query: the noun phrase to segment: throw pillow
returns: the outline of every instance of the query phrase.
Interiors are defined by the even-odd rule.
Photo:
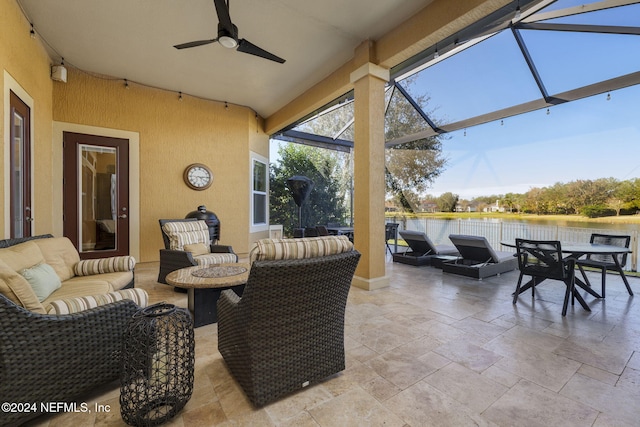
[[[41,302],[50,296],[53,292],[61,287],[61,281],[52,267],[46,263],[42,263],[20,271],[20,274],[28,281],[39,300]]]
[[[45,314],[45,309],[38,299],[30,285],[23,276],[6,265],[0,257],[0,293],[12,301],[17,305],[25,308],[36,313]]]
[[[80,260],[74,267],[74,272],[76,276],[86,276],[107,273],[133,271],[136,263],[135,258],[131,256],[116,256],[118,257],[113,257],[94,259]]]
[[[145,290],[138,288],[132,288],[104,294],[82,297],[71,298],[60,300],[52,301],[48,309],[47,314],[60,315],[72,314],[118,301],[127,299],[131,300],[141,308],[148,306],[148,295]]]
[[[250,253],[250,258],[252,262],[256,260],[276,260],[299,259],[327,256],[347,252],[353,250],[353,244],[348,240],[347,236],[342,235],[340,236],[326,236],[306,238],[284,239],[262,239],[257,241]]]
[[[185,250],[184,251],[192,253],[193,256],[203,255],[209,253],[209,248],[203,243],[196,243],[194,244],[185,244],[183,248]]]

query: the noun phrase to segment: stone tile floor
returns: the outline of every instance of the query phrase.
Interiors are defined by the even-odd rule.
[[[640,299],[628,295],[618,275],[607,276],[607,300],[597,300],[585,294],[592,311],[587,313],[577,303],[564,318],[560,314],[564,290],[561,282],[548,281],[538,287],[535,301],[527,291],[514,306],[511,297],[518,275],[517,271],[479,281],[442,272],[432,267],[415,267],[388,262],[386,269],[392,281],[390,287],[374,291],[352,289],[349,296],[346,320],[346,347],[347,369],[323,382],[260,409],[254,409],[227,370],[217,348],[216,324],[196,329],[196,370],[193,396],[182,412],[169,422],[169,426],[408,426],[640,426]],[[109,406],[110,411],[98,413],[69,413],[39,418],[27,424],[37,426],[124,426],[119,410],[117,381],[84,398],[91,408],[96,403]],[[149,291],[151,303],[163,301],[186,307],[186,296],[156,282],[158,263],[144,263],[136,266],[136,285]],[[633,291],[640,294],[640,278],[629,278]],[[599,288],[599,275],[593,272],[592,281]]]

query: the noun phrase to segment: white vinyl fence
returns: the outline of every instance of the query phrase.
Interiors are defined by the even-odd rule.
[[[421,218],[417,219],[410,219],[403,217],[394,218],[387,218],[387,222],[395,222],[400,224],[398,230],[408,230],[423,231],[436,244],[443,244],[452,245],[448,237],[451,234],[459,234],[484,236],[495,250],[515,252],[515,248],[503,246],[500,242],[510,242],[515,243],[515,238],[520,238],[540,240],[559,240],[563,242],[585,243],[589,241],[592,233],[597,233],[617,235],[631,235],[630,247],[633,251],[629,258],[624,269],[628,271],[637,271],[639,246],[638,231],[634,230],[619,230],[569,227],[550,225],[534,225],[524,222],[507,222],[495,220],[450,220]]]

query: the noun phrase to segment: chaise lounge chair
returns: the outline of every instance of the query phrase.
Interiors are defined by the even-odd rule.
[[[460,253],[461,258],[443,263],[443,272],[458,274],[479,279],[500,274],[504,272],[515,270],[518,266],[518,261],[513,253],[504,251],[495,251],[484,236],[457,235],[449,235],[450,239]]]
[[[458,251],[454,246],[448,245],[435,245],[424,232],[407,230],[403,230],[398,232],[404,241],[408,244],[410,251],[403,253],[397,253],[393,254],[393,261],[417,266],[428,265],[432,265],[434,260],[451,257],[456,257],[459,255]]]

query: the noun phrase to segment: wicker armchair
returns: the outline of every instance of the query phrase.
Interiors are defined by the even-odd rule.
[[[84,394],[98,386],[118,379],[120,370],[120,355],[123,333],[130,318],[139,308],[132,300],[123,300],[74,314],[57,316],[36,314],[18,306],[0,294],[0,395],[4,402],[35,403],[36,412],[3,412],[0,417],[0,425],[16,425],[40,415],[40,403],[55,402],[78,402]]]
[[[344,317],[347,298],[351,282],[361,254],[354,249],[340,254],[303,259],[288,260],[254,261],[241,299],[234,292],[224,291],[218,303],[218,347],[228,367],[254,405],[260,407],[282,396],[307,386],[345,369],[344,338]]]
[[[158,282],[166,284],[166,276],[173,271],[184,268],[199,265],[198,261],[190,251],[171,249],[170,239],[164,229],[164,225],[168,223],[175,223],[199,221],[195,218],[187,218],[185,219],[160,219],[159,222],[165,248],[160,250],[160,264],[159,269]],[[238,257],[234,252],[231,246],[221,245],[216,244],[219,237],[219,229],[216,229],[214,233],[213,238],[210,242],[210,247],[209,249],[211,254],[226,254],[217,263],[228,262],[237,262]],[[208,235],[209,231],[204,234]]]

